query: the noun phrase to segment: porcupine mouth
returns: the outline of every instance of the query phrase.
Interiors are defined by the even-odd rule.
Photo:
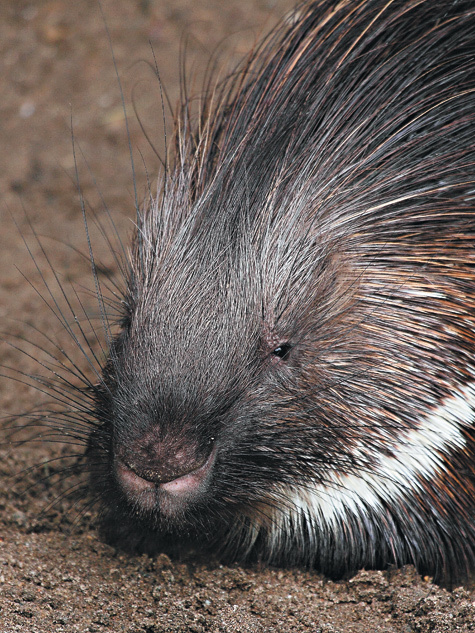
[[[129,503],[137,510],[145,515],[158,513],[171,520],[185,511],[204,494],[208,486],[216,456],[216,446],[213,449],[202,464],[196,468],[180,476],[170,480],[161,482],[140,475],[125,461],[116,456],[115,463],[115,471],[118,482]]]

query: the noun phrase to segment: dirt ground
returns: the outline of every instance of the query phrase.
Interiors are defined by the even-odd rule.
[[[0,632],[99,632],[156,633],[168,631],[253,632],[442,632],[475,630],[475,592],[470,587],[447,591],[418,576],[412,568],[387,573],[362,571],[349,581],[332,582],[307,571],[230,566],[192,561],[186,564],[173,562],[163,554],[155,558],[123,554],[100,540],[92,511],[76,505],[76,496],[62,496],[76,483],[75,474],[62,480],[55,457],[74,453],[75,448],[45,440],[24,445],[8,444],[6,430],[0,448]],[[0,170],[1,212],[0,255],[0,328],[14,344],[24,336],[39,344],[23,354],[5,343],[0,348],[2,365],[30,375],[41,370],[37,363],[47,363],[54,344],[39,333],[59,340],[59,347],[87,372],[90,368],[45,301],[48,293],[43,281],[51,287],[64,309],[65,301],[55,283],[55,270],[76,307],[81,300],[85,313],[93,317],[98,311],[91,292],[92,283],[82,218],[80,198],[104,221],[108,207],[123,241],[131,231],[135,194],[121,96],[98,0],[2,0],[0,7],[0,63],[1,67]],[[180,51],[186,49],[187,64],[199,86],[211,53],[218,50],[218,60],[235,63],[293,2],[283,0],[101,0],[122,82],[127,108],[139,200],[144,196],[148,177],[153,183],[159,167],[154,149],[163,154],[163,131],[159,85],[153,74],[154,58],[172,104],[179,96]],[[5,416],[39,405],[48,397],[23,383],[19,372],[15,380],[1,380],[1,408]],[[89,226],[97,257],[106,276],[114,278],[115,262],[96,225]],[[155,147],[144,138],[136,112]],[[31,226],[45,248],[44,254]]]

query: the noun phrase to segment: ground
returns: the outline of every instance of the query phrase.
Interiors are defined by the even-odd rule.
[[[91,280],[80,200],[105,223],[108,209],[125,244],[132,230],[135,195],[124,113],[111,48],[120,73],[127,110],[139,202],[145,197],[147,178],[154,183],[164,146],[160,87],[154,73],[155,63],[171,104],[176,104],[179,94],[180,51],[186,51],[191,90],[198,89],[212,52],[221,64],[230,67],[292,6],[291,0],[101,0],[3,0],[0,7],[0,43],[2,75],[0,170],[1,207],[0,262],[1,271],[0,306],[2,336],[13,344],[0,346],[2,372],[19,380],[1,379],[1,406],[5,416],[40,406],[47,396],[23,383],[22,374],[40,373],[57,336],[60,348],[86,373],[92,370],[47,303],[49,286],[65,310],[65,302],[55,281],[55,272],[76,307],[80,300],[89,319],[97,315]],[[412,568],[382,572],[361,572],[349,580],[334,583],[309,571],[230,566],[198,560],[179,564],[162,555],[152,558],[119,552],[100,539],[92,509],[78,509],[76,496],[60,496],[76,483],[76,474],[62,481],[59,472],[75,446],[48,442],[44,432],[39,441],[19,445],[5,428],[0,448],[0,632],[103,632],[154,633],[169,631],[278,632],[431,632],[475,630],[475,592],[469,587],[447,591],[418,576]],[[114,281],[117,265],[94,222],[89,231],[104,277]],[[24,336],[34,341],[26,356],[14,348]],[[90,345],[101,353],[86,320],[82,321]],[[65,460],[60,467],[54,459],[59,455]],[[138,119],[152,142],[147,142]]]

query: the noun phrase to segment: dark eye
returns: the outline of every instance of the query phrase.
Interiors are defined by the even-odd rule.
[[[273,350],[272,354],[277,357],[282,359],[286,359],[287,358],[292,347],[289,343],[284,343]]]

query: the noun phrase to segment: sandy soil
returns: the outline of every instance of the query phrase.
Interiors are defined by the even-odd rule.
[[[475,631],[475,592],[469,588],[448,592],[419,577],[411,568],[389,573],[363,571],[350,580],[335,583],[306,571],[232,567],[197,561],[177,564],[164,555],[153,558],[123,554],[100,540],[92,511],[78,503],[77,494],[63,496],[81,477],[61,478],[60,472],[75,447],[43,441],[8,446],[6,430],[0,449],[0,632],[102,632],[155,633],[168,631],[257,632],[273,631],[342,632]],[[89,262],[81,254],[87,251],[73,151],[76,155],[83,198],[102,221],[106,216],[104,200],[124,241],[131,230],[134,205],[133,179],[120,93],[101,12],[97,0],[2,0],[0,7],[0,52],[2,98],[0,104],[0,185],[1,197],[0,270],[0,318],[9,342],[26,336],[40,347],[26,346],[29,356],[4,343],[0,348],[1,364],[29,374],[38,372],[54,347],[40,332],[55,338],[80,368],[91,370],[44,300],[48,293],[44,283],[51,286],[65,308],[52,271],[56,271],[77,307],[74,289],[92,288]],[[188,65],[200,79],[211,53],[220,45],[219,58],[235,62],[293,3],[289,0],[102,0],[128,109],[139,201],[158,170],[158,159],[139,126],[134,108],[159,154],[164,150],[159,87],[153,73],[154,55],[172,104],[179,96],[179,52],[186,44]],[[17,372],[18,381],[2,380],[0,387],[1,409],[7,415],[41,405],[47,396],[25,385]],[[92,239],[105,276],[114,279],[116,265],[96,226],[91,225]],[[98,316],[93,294],[82,291],[79,298],[88,317]],[[61,465],[52,460],[58,456],[65,458]],[[44,254],[31,226],[44,246]]]

